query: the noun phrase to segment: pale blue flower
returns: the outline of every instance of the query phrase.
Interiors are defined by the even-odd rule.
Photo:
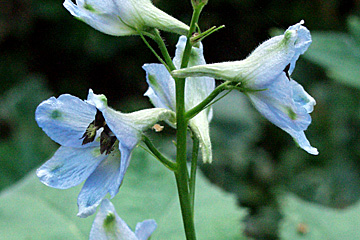
[[[187,25],[165,13],[153,5],[150,0],[76,0],[76,5],[70,0],[65,0],[63,5],[72,15],[88,24],[97,30],[107,34],[116,36],[133,35],[138,34],[138,31],[146,31],[152,28],[157,28],[166,31],[182,34],[186,34],[189,29]]]
[[[148,96],[155,107],[166,108],[175,111],[176,104],[175,95],[175,82],[163,64],[146,64],[142,67],[146,72],[147,81],[149,85],[149,87],[145,95]],[[199,140],[202,151],[203,162],[212,162],[212,154],[209,127],[209,123],[212,117],[212,108],[210,107],[198,114],[189,121],[189,126]],[[191,77],[186,79],[185,92],[185,110],[189,110],[207,97],[214,89],[215,85],[215,81],[213,78],[205,77],[199,77],[193,78]],[[189,66],[194,66],[204,64],[206,64],[203,54],[203,48],[201,42],[198,47],[193,47],[189,63]],[[180,68],[181,61],[186,42],[186,36],[181,36],[176,46],[176,53],[173,61],[176,68]]]
[[[126,223],[126,222],[119,217],[112,203],[107,199],[103,199],[98,213],[96,216],[91,229],[90,236],[89,240],[147,240],[157,227],[155,220],[146,220],[137,224],[136,227],[135,232],[132,231]]]
[[[86,217],[94,213],[104,196],[108,193],[113,197],[117,194],[130,160],[131,152],[141,139],[143,131],[153,126],[157,121],[166,120],[170,121],[174,117],[172,112],[166,109],[148,109],[126,114],[118,112],[108,107],[105,95],[95,95],[90,88],[87,102],[68,94],[61,95],[57,98],[52,97],[40,104],[36,110],[35,117],[38,124],[50,138],[61,145],[52,158],[40,167],[37,171],[37,175],[44,184],[54,188],[65,189],[75,186],[86,180],[78,197],[79,217]]]
[[[263,43],[243,61],[217,63],[191,67],[173,71],[172,74],[177,77],[209,76],[220,79],[236,82],[241,82],[240,87],[250,98],[257,109],[261,113],[270,121],[291,135],[301,148],[311,154],[318,155],[317,149],[311,146],[304,133],[312,121],[309,113],[311,113],[316,102],[299,84],[290,77],[295,67],[295,64],[300,55],[304,53],[312,42],[310,33],[308,29],[301,25],[305,22],[301,22],[290,27],[285,31],[284,35],[274,37]]]

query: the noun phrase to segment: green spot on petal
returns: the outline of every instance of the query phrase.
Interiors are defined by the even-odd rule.
[[[92,12],[96,12],[96,10],[89,4],[85,4],[84,7],[85,9]]]
[[[53,119],[57,119],[61,118],[62,114],[59,110],[54,110],[53,112],[52,110],[51,117]]]
[[[289,108],[288,110],[287,108],[287,115],[288,115],[290,119],[295,120],[297,119],[297,115],[293,110]]]
[[[114,213],[108,213],[104,221],[103,226],[105,230],[105,231],[110,232],[114,231],[116,223],[116,217]]]

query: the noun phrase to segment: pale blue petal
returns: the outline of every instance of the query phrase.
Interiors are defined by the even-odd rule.
[[[141,139],[141,130],[134,128],[134,121],[126,117],[126,115],[116,111],[110,108],[105,108],[102,112],[107,124],[111,130],[117,138],[119,142],[119,148],[121,155],[121,161],[119,166],[120,170],[120,184],[122,180],[127,169],[129,165],[132,150],[134,149]],[[147,127],[150,128],[152,125]]]
[[[142,66],[146,73],[146,77],[149,87],[145,95],[149,97],[154,106],[160,108],[166,108],[175,111],[176,102],[175,99],[175,82],[163,64],[146,64]]]
[[[130,35],[137,34],[137,32],[133,29],[122,22],[119,16],[118,8],[116,5],[116,1],[109,0],[97,1],[86,1],[86,5],[83,1],[77,1],[77,6],[70,0],[65,0],[63,4],[66,9],[75,17],[83,21],[89,25],[97,30],[107,34],[115,36]]]
[[[137,222],[135,233],[136,237],[137,235],[138,240],[147,240],[155,230],[157,226],[157,225],[155,221],[156,220],[151,219],[138,223]]]
[[[104,199],[101,204],[100,209],[94,220],[90,233],[89,239],[92,240],[138,240],[135,234],[129,227],[118,215],[112,203],[108,199]]]
[[[101,201],[106,195],[108,192],[113,197],[117,194],[119,189],[122,178],[120,178],[120,154],[118,149],[114,149],[108,156],[106,159],[101,162],[95,170],[86,181],[82,189],[79,194],[78,199],[78,204],[79,210],[78,217],[86,217],[92,215],[96,211],[96,207],[100,204]]]
[[[208,162],[209,164],[212,160],[212,151],[209,128],[209,123],[212,118],[212,107],[210,107],[200,113],[189,121],[189,125],[195,134],[199,141],[202,154],[203,162]],[[194,107],[206,98],[215,88],[215,79],[208,77],[186,77],[185,92],[185,109],[189,110]],[[200,41],[199,47],[192,47],[192,52],[188,66],[190,67],[193,66],[202,65],[206,64],[203,54],[203,47]],[[186,43],[186,36],[181,36],[176,46],[176,52],[175,57],[173,61],[176,67],[180,66],[183,53]]]
[[[189,125],[192,130],[199,141],[200,147],[202,154],[202,158],[204,163],[211,163],[212,161],[212,147],[211,143],[210,134],[209,124],[208,117],[205,111],[202,111],[197,115],[189,121]]]
[[[132,150],[133,150],[140,141],[142,137],[142,132],[150,128],[159,121],[167,121],[171,124],[173,122],[174,114],[172,111],[166,109],[160,108],[155,108],[142,110],[131,113],[124,114],[114,110],[108,107],[102,109],[102,112],[107,124],[111,130],[115,135],[119,141],[119,149],[121,153],[120,175],[122,179],[129,165]]]
[[[295,49],[295,53],[292,59],[291,58],[289,73],[291,75],[295,67],[295,64],[301,54],[304,54],[312,42],[310,31],[305,27],[301,25],[305,23],[304,22],[303,20],[298,23],[294,25],[289,27],[287,30],[295,30],[297,33],[297,38],[294,45]]]
[[[261,91],[247,93],[254,105],[262,115],[274,124],[291,135],[301,148],[312,154],[317,154],[317,150],[311,146],[305,136],[304,132],[312,121],[308,111],[313,108],[315,101],[308,95],[300,85],[293,80],[289,81],[283,73],[272,85],[268,86],[268,89]],[[305,100],[305,96],[309,96],[310,98]]]
[[[90,123],[95,119],[96,110],[95,106],[89,104],[72,95],[66,94],[58,96],[58,98],[52,97],[47,100],[42,102],[37,108],[35,114],[35,118],[38,124],[51,139],[63,146],[76,147],[91,147],[96,145],[96,143],[89,143],[82,146],[82,137]]]
[[[44,164],[38,169],[36,173],[39,178],[41,182],[48,186],[61,189],[66,189],[77,185],[84,181],[96,168],[101,161],[107,157],[103,154],[100,154],[99,147],[100,146],[92,148],[82,148],[60,147],[56,152],[53,157]]]

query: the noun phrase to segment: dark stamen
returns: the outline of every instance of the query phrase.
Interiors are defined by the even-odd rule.
[[[283,71],[285,72],[286,76],[289,80],[289,82],[291,78],[290,77],[289,72],[290,66],[290,62],[284,69]]]
[[[95,116],[95,120],[90,123],[82,137],[79,139],[83,139],[82,145],[92,142],[93,142],[96,136],[96,131],[102,127],[104,127],[106,124],[105,120],[102,114],[98,109]]]
[[[113,132],[110,129],[106,124],[100,136],[100,153],[102,154],[105,152],[106,155],[110,153],[114,149],[114,145],[117,139]]]

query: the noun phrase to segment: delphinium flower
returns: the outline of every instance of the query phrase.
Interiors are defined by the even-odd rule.
[[[186,34],[190,27],[157,8],[152,4],[150,0],[76,0],[76,5],[70,0],[64,0],[64,6],[72,15],[88,24],[94,28],[106,34],[117,36],[132,35],[138,34],[138,32],[147,31],[155,28],[166,31],[182,34]]]
[[[163,64],[146,64],[142,67],[146,72],[147,80],[149,87],[145,95],[148,96],[155,107],[166,108],[175,111],[176,104],[175,95],[175,81]],[[199,140],[202,151],[203,162],[212,162],[212,154],[209,130],[209,123],[212,118],[212,111],[211,107],[202,111],[189,121],[189,125],[195,135]],[[214,89],[215,85],[215,81],[213,78],[205,77],[186,78],[185,91],[185,110],[188,110],[195,106],[207,97]],[[203,54],[203,48],[201,42],[198,47],[192,47],[192,50],[188,66],[194,66],[202,64],[206,64]],[[176,53],[173,61],[176,68],[180,68],[181,61],[186,42],[186,36],[181,36],[176,46]]]
[[[129,164],[131,153],[142,137],[142,132],[151,127],[157,122],[162,120],[173,121],[173,113],[166,109],[155,108],[142,110],[131,113],[120,113],[107,106],[107,98],[103,95],[96,95],[90,88],[87,101],[82,100],[74,96],[67,94],[60,95],[58,98],[52,97],[44,101],[37,107],[35,115],[38,124],[51,139],[61,145],[52,158],[42,165],[37,171],[37,175],[44,184],[54,188],[65,189],[75,186],[86,180],[78,197],[79,217],[86,217],[94,213],[96,208],[107,193],[114,197],[117,193]]]
[[[316,102],[303,88],[303,87],[290,77],[295,67],[295,64],[300,55],[304,53],[312,42],[310,33],[308,29],[302,25],[304,21],[301,22],[288,28],[283,35],[274,37],[264,42],[257,48],[245,59],[241,61],[217,63],[191,67],[184,69],[176,70],[172,72],[173,76],[180,77],[185,77],[208,76],[234,82],[239,82],[239,87],[250,99],[259,112],[274,124],[282,129],[291,135],[301,148],[311,154],[318,155],[317,149],[311,146],[304,133],[311,122],[310,114]]]
[[[126,223],[126,222],[119,217],[112,203],[107,199],[103,199],[98,212],[93,223],[90,234],[90,240],[147,240],[156,228],[157,225],[154,219],[146,220],[137,224],[136,227],[135,232],[132,231]]]

